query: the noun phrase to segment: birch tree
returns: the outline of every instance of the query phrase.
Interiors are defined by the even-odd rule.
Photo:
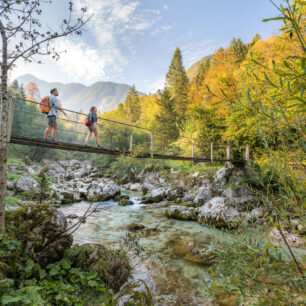
[[[81,35],[84,25],[91,17],[86,15],[86,8],[81,8],[77,18],[73,8],[73,3],[67,0],[67,18],[63,19],[58,22],[59,26],[55,29],[51,29],[47,24],[42,23],[42,19],[43,10],[47,10],[52,4],[52,0],[0,0],[0,31],[2,46],[1,45],[0,62],[1,67],[0,108],[0,231],[4,231],[5,219],[6,176],[7,150],[7,126],[8,104],[8,71],[20,61],[30,62],[35,61],[40,63],[39,56],[48,55],[54,59],[58,59],[61,52],[54,47],[53,41],[59,38],[72,34]]]

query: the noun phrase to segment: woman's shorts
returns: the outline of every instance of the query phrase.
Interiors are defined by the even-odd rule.
[[[48,118],[48,126],[55,127],[57,126],[56,116],[53,115],[46,118]]]
[[[89,131],[94,133],[97,132],[97,123],[93,123],[88,127]]]

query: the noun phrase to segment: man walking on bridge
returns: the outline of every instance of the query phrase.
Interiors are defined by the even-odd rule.
[[[48,140],[48,137],[53,127],[52,137],[52,141],[56,141],[53,139],[55,138],[58,127],[56,119],[59,117],[61,111],[66,117],[66,114],[62,108],[59,99],[57,98],[58,94],[58,89],[54,88],[50,90],[51,95],[49,98],[49,102],[51,109],[47,115],[48,122],[48,126],[45,131],[44,136],[44,140]]]

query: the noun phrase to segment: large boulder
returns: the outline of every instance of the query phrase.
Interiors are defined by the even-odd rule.
[[[92,244],[85,244],[81,246],[76,245],[65,251],[64,258],[65,258],[71,261],[73,266],[83,269],[97,272],[100,278],[113,289],[116,291],[127,281],[129,277],[131,272],[131,268],[129,260],[125,252],[121,250],[108,249],[101,245],[90,243]]]
[[[22,252],[30,252],[29,256],[38,261],[43,267],[62,258],[64,251],[72,245],[73,240],[72,235],[67,234],[67,222],[64,214],[48,204],[35,204],[33,205],[25,205],[17,210],[7,212],[6,223],[8,233],[13,230],[16,237],[21,243]]]
[[[194,199],[194,204],[195,202],[196,206],[200,206],[204,204],[210,199],[214,196],[214,193],[212,185],[207,184],[201,188],[199,192]]]
[[[39,192],[39,185],[37,181],[35,179],[28,175],[24,175],[18,179],[15,186],[16,186],[17,191],[22,192],[33,192],[34,194],[38,194]]]
[[[87,197],[89,201],[94,202],[105,201],[113,198],[117,195],[120,194],[120,188],[117,184],[112,181],[107,179],[104,179],[97,182],[93,182],[89,187]]]
[[[196,209],[192,207],[188,207],[176,205],[172,205],[166,211],[166,216],[168,216],[170,218],[181,220],[190,220],[194,221],[197,220],[197,213]]]
[[[233,228],[238,226],[240,218],[240,213],[228,203],[227,199],[223,197],[214,197],[203,205],[202,207],[198,208],[198,221],[201,223],[207,223],[213,225],[217,227],[224,227]]]
[[[146,194],[145,200],[142,202],[147,203],[157,203],[163,201],[167,196],[168,190],[169,189],[165,187],[162,187],[151,190],[148,194]]]

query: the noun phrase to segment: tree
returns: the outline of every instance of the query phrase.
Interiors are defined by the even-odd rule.
[[[129,91],[126,98],[125,103],[125,105],[127,113],[127,121],[130,123],[134,123],[138,121],[140,117],[141,111],[139,97],[136,90],[135,85],[133,85]]]
[[[166,76],[167,85],[169,88],[169,92],[172,99],[174,99],[175,109],[177,116],[177,122],[179,126],[182,126],[186,118],[185,119],[186,110],[188,102],[187,98],[188,84],[188,78],[185,69],[183,65],[181,52],[179,48],[176,48],[170,65],[169,70]]]
[[[40,101],[40,93],[36,83],[32,82],[30,82],[25,88],[25,92],[28,97],[31,101],[36,101],[36,102]]]
[[[73,10],[73,2],[69,2],[69,11],[68,18],[59,23],[59,30],[53,30],[47,25],[43,27],[39,18],[42,13],[42,5],[47,6],[52,4],[52,0],[37,0],[27,1],[13,0],[2,0],[0,4],[0,31],[2,44],[0,66],[1,64],[1,86],[0,131],[0,230],[4,230],[5,207],[6,185],[7,136],[7,116],[8,94],[8,72],[18,61],[22,59],[27,62],[34,61],[37,55],[49,55],[55,59],[59,59],[59,53],[51,43],[56,39],[74,33],[78,35],[82,34],[82,28],[89,18],[85,19],[86,9],[81,7],[81,15],[75,20]]]
[[[161,131],[164,135],[162,139],[162,144],[163,148],[166,147],[177,139],[179,135],[179,130],[176,123],[176,117],[174,101],[171,97],[170,92],[166,87],[157,101],[160,109],[158,114],[155,118],[155,126],[156,130]]]
[[[19,85],[17,80],[16,79],[12,82],[11,86],[13,89],[18,90],[19,89]]]
[[[261,38],[260,34],[256,33],[256,34],[253,38],[250,44],[252,47],[257,41],[261,40]]]
[[[231,44],[230,48],[232,52],[238,60],[244,59],[247,53],[248,49],[246,45],[244,44],[240,38],[236,39],[237,38],[233,38]]]

